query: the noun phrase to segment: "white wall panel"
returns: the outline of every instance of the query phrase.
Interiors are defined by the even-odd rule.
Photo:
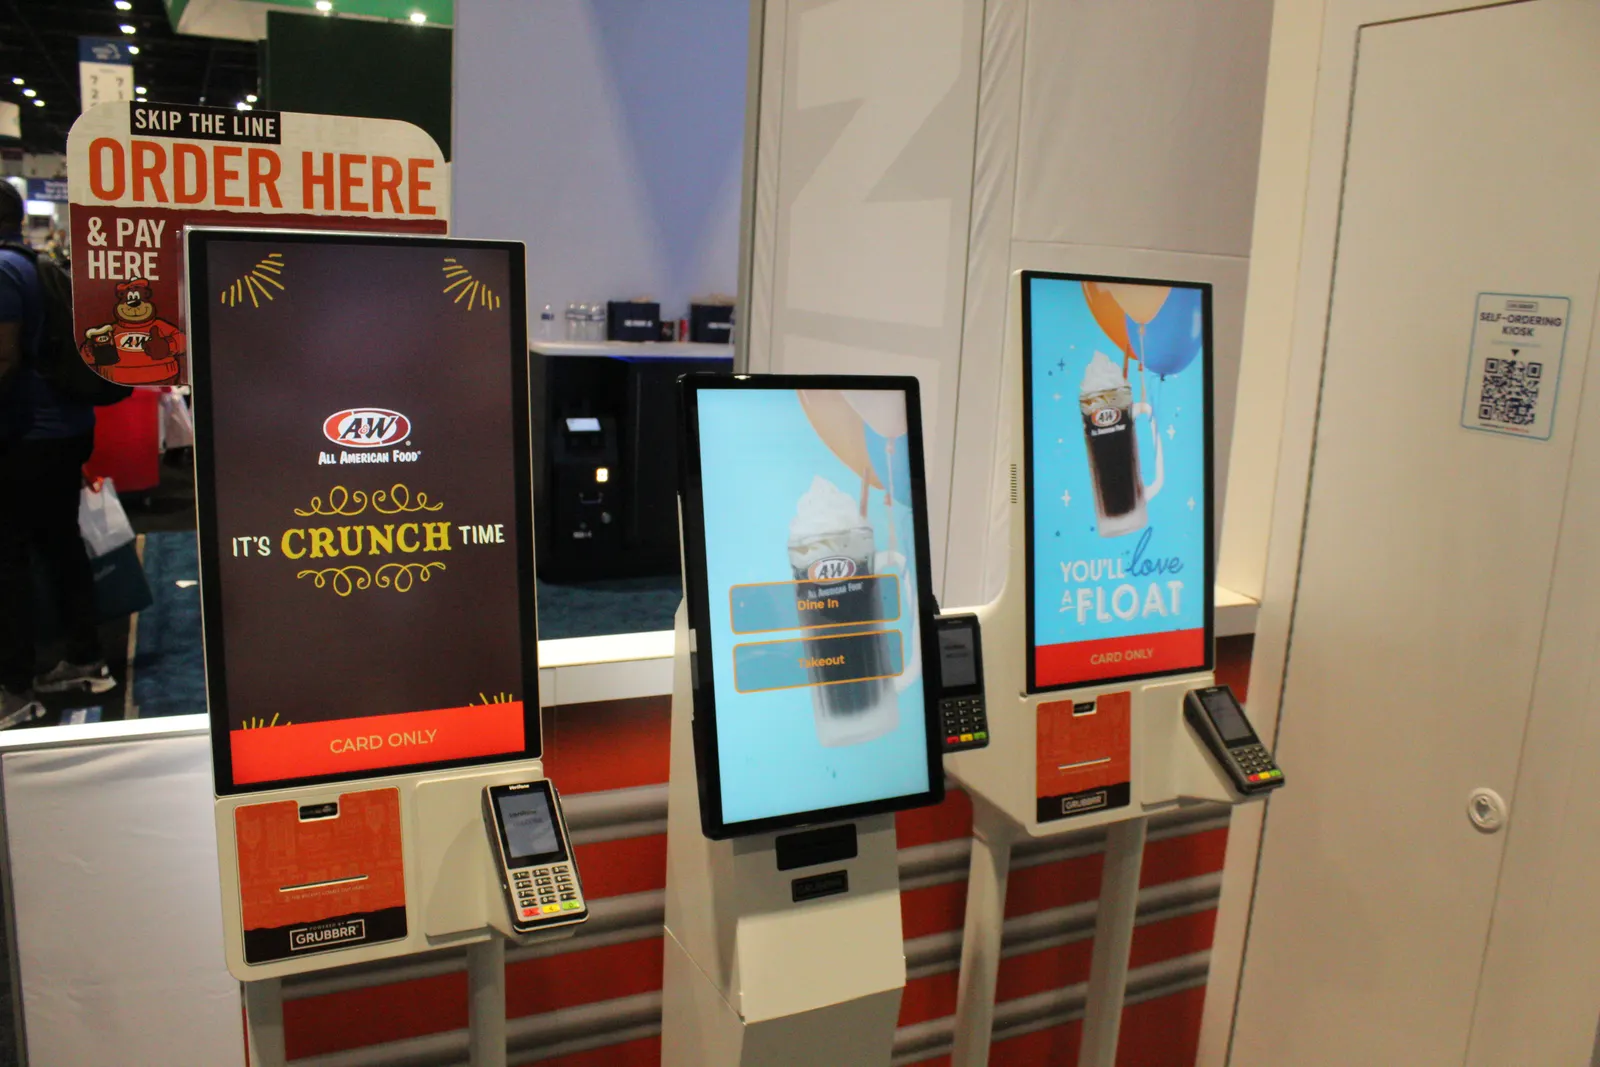
[[[946,584],[949,603],[978,603],[997,595],[1006,569],[1007,430],[999,406],[999,379],[1009,270],[1027,267],[1204,280],[1217,285],[1214,304],[1216,471],[1219,517],[1227,479],[1272,9],[1270,0],[990,0],[987,5],[961,381]]]
[[[684,314],[689,298],[713,292],[732,294],[736,287],[749,6],[747,0],[687,0],[642,4],[626,0],[475,0],[458,6],[455,29],[454,232],[462,236],[519,239],[527,242],[530,315],[551,302],[560,316],[567,302],[646,296],[659,299],[668,315]]]
[[[956,406],[982,7],[981,0],[920,0],[913,19],[898,0],[790,0],[766,5],[766,56],[761,79],[762,139],[757,148],[756,219],[770,219],[771,237],[758,232],[752,276],[763,290],[747,295],[752,315],[748,369],[792,373],[914,373],[922,384],[933,558],[943,560]],[[941,585],[942,562],[935,562],[935,587]]]

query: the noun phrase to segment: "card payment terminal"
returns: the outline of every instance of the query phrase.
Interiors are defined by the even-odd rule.
[[[547,780],[485,787],[482,795],[485,823],[492,840],[514,932],[527,933],[586,920],[588,913],[556,791]]]
[[[936,620],[936,632],[939,650],[941,687],[939,701],[943,748],[946,753],[984,747],[988,745],[988,726],[984,696],[981,639],[978,617],[974,614],[940,615]]]
[[[1241,706],[1228,687],[1224,685],[1192,690],[1186,694],[1184,705],[1185,718],[1194,726],[1216,759],[1221,763],[1240,792],[1246,794],[1258,794],[1284,785],[1283,773],[1253,730]]]

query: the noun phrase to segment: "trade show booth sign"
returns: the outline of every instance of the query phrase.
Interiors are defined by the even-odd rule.
[[[450,195],[448,165],[434,140],[413,124],[389,120],[131,101],[106,103],[88,110],[72,125],[67,144],[74,303],[74,330],[83,359],[105,378],[128,387],[187,383],[187,326],[182,305],[182,229],[188,225],[270,226],[303,229],[375,230],[427,234],[448,233]],[[258,304],[279,291],[270,272],[257,272],[240,291],[245,301]]]
[[[218,794],[539,755],[522,245],[512,243],[261,231],[196,230],[189,233],[197,432],[197,475],[207,676]]]

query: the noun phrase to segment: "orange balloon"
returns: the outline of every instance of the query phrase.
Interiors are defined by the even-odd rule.
[[[1126,314],[1107,288],[1099,283],[1086,281],[1082,283],[1085,299],[1094,318],[1111,341],[1128,357],[1133,357],[1132,345],[1127,331]]]
[[[799,390],[799,397],[805,414],[824,444],[848,467],[863,478],[865,483],[872,488],[883,488],[873,469],[867,451],[864,420],[839,390]]]
[[[1135,283],[1110,283],[1105,286],[1111,296],[1130,318],[1142,326],[1148,326],[1159,313],[1170,292],[1170,287]]]

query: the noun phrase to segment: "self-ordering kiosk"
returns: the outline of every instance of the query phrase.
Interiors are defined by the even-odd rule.
[[[196,469],[204,636],[226,966],[244,985],[250,1063],[271,1067],[285,1064],[281,977],[449,947],[464,947],[468,958],[470,1059],[475,1067],[506,1064],[504,945],[569,935],[588,915],[556,792],[544,778],[539,711],[523,249],[520,243],[283,231],[191,229],[186,232],[190,346],[197,415]],[[416,338],[449,338],[449,373],[439,373],[438,348]]]
[[[681,495],[686,595],[678,614],[672,727],[662,1062],[672,1067],[734,1065],[873,1067],[889,1063],[905,979],[894,811],[939,802],[944,792],[940,719],[917,381],[909,378],[692,376],[682,381],[686,461]]]
[[[1105,825],[1107,842],[1079,1064],[1108,1067],[1114,1063],[1147,817],[1188,803],[1237,802],[1282,784],[1283,774],[1254,740],[1242,710],[1213,678],[1211,290],[1207,284],[1024,271],[1014,273],[1003,376],[1012,454],[1008,566],[1003,590],[993,602],[967,610],[981,621],[986,745],[955,747],[945,766],[974,799],[974,826],[953,1064],[974,1067],[988,1062],[1011,848],[1016,841]]]

